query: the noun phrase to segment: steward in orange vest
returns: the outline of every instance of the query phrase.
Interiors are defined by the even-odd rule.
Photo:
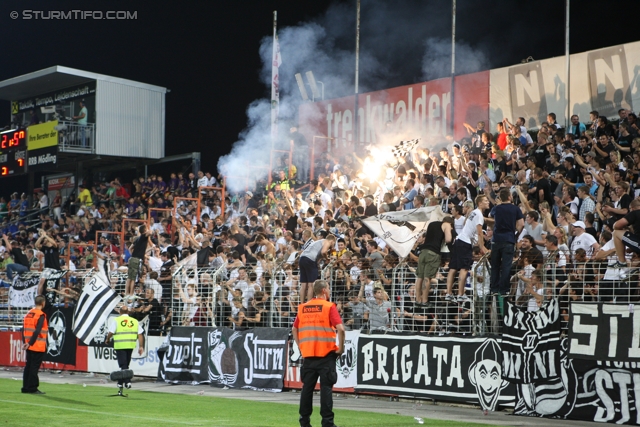
[[[313,285],[314,298],[299,306],[298,313],[293,325],[292,331],[294,339],[300,350],[303,357],[303,365],[301,369],[301,379],[303,383],[300,400],[299,421],[301,426],[310,426],[310,419],[313,409],[313,392],[319,377],[320,379],[320,396],[322,425],[329,427],[335,426],[334,421],[332,394],[332,387],[337,382],[336,360],[344,351],[345,330],[335,304],[329,301],[330,297],[330,291],[328,283],[324,280],[316,280]],[[336,345],[336,330],[338,338],[338,345]]]
[[[39,385],[38,371],[43,360],[46,350],[48,334],[48,325],[46,317],[42,309],[45,303],[45,298],[39,295],[35,299],[36,306],[28,312],[23,321],[23,350],[26,350],[26,363],[23,374],[23,382],[22,393],[41,394],[46,394],[38,389]]]

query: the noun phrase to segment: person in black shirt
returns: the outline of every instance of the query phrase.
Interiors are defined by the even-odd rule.
[[[621,219],[615,222],[613,227],[614,231],[613,237],[618,261],[613,265],[608,266],[611,268],[622,268],[627,266],[625,255],[625,247],[630,249],[637,254],[640,254],[640,200],[636,199],[631,202],[629,206],[630,212]],[[633,227],[634,232],[628,231],[628,227]]]
[[[365,212],[364,216],[369,217],[374,216],[378,214],[378,210],[376,206],[373,202],[374,202],[374,198],[372,195],[368,195],[366,196],[365,197]]]
[[[61,270],[59,255],[59,244],[54,237],[52,228],[49,231],[39,230],[39,237],[35,244],[36,248],[44,253],[44,268],[38,286],[38,294],[42,295],[44,290],[44,284],[51,274]]]
[[[23,273],[29,271],[30,268],[28,259],[21,249],[18,245],[16,241],[9,241],[5,233],[2,237],[6,248],[14,262],[13,264],[8,264],[6,267],[6,272],[8,280],[12,283],[14,273]]]
[[[426,233],[418,238],[418,247],[420,253],[416,275],[416,305],[420,306],[429,307],[429,296],[431,284],[431,279],[435,278],[441,263],[440,251],[443,242],[448,243],[452,241],[452,227],[449,223],[438,221],[431,221],[428,226]]]
[[[153,289],[149,288],[146,288],[145,293],[145,298],[140,305],[139,312],[144,315],[149,315],[149,335],[155,336],[159,336],[161,331],[162,313],[162,307],[156,298]]]
[[[149,246],[153,246],[150,240],[150,234],[145,225],[141,225],[137,230],[139,235],[130,247],[131,256],[128,262],[128,275],[125,288],[125,297],[131,299],[134,294],[134,287],[140,268],[143,263],[148,245]]]

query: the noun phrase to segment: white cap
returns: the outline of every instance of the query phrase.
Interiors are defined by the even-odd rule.
[[[582,221],[577,221],[572,224],[573,227],[578,227],[584,229],[586,229],[586,226],[584,222]]]

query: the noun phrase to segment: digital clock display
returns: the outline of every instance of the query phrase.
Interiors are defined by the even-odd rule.
[[[21,175],[27,172],[26,130],[22,129],[15,129],[13,130],[0,133],[0,177]]]

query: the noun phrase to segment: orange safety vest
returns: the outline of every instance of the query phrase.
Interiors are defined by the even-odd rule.
[[[329,312],[334,303],[321,299],[314,298],[306,303],[299,305],[298,312],[298,335],[299,347],[303,357],[326,357],[331,351],[336,351],[340,348],[336,344],[336,330],[331,326],[329,318]]]
[[[25,343],[29,343],[34,333],[35,333],[39,318],[45,315],[43,311],[34,307],[28,312],[23,321],[23,330]],[[43,326],[34,344],[27,349],[36,352],[45,352],[46,350],[48,330],[48,324],[45,316]]]

